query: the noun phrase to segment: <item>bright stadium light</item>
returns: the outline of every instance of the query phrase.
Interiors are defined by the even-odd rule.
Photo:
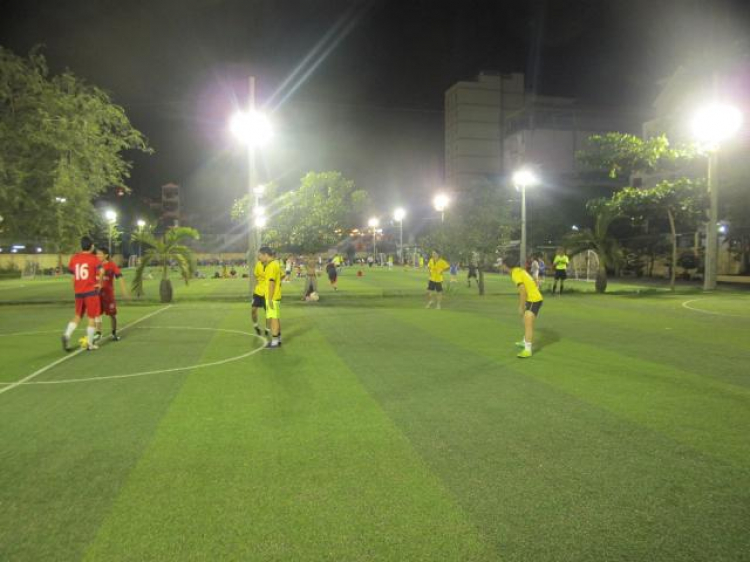
[[[450,202],[450,198],[445,194],[440,193],[436,195],[433,199],[433,205],[436,211],[443,213],[448,206]]]
[[[105,218],[108,222],[112,224],[116,222],[117,220],[117,213],[113,210],[109,210],[105,211],[105,215],[104,213]]]
[[[377,217],[373,217],[368,220],[368,226],[371,228],[376,228],[380,225],[379,220]]]
[[[262,113],[255,111],[244,112],[240,111],[233,116],[230,122],[230,129],[234,136],[244,144],[250,147],[258,147],[267,144],[272,135],[272,128],[269,119]]]
[[[526,258],[526,208],[526,188],[538,184],[538,179],[532,171],[525,168],[523,168],[516,171],[513,175],[512,181],[516,187],[521,193],[522,197],[521,205],[522,209],[521,216],[521,231],[520,254],[520,263],[524,265]]]
[[[706,226],[706,247],[704,269],[704,290],[710,291],[716,289],[718,268],[718,235],[716,226],[718,222],[718,195],[719,183],[717,175],[719,152],[722,143],[736,134],[742,125],[743,115],[737,108],[723,104],[715,103],[706,106],[695,114],[692,123],[693,133],[696,139],[708,152],[707,182],[709,197],[709,214]]]
[[[257,218],[258,217],[265,216],[266,210],[266,208],[262,206],[258,205],[253,207],[253,216]]]
[[[394,220],[399,221],[397,222],[402,222],[406,215],[406,211],[402,208],[396,208],[394,212]]]
[[[57,203],[66,203],[67,201],[68,200],[64,197],[57,196],[56,195],[55,200]]]
[[[266,216],[261,214],[262,215],[256,215],[254,221],[256,228],[261,229],[265,227],[267,223],[267,219]]]
[[[266,187],[264,184],[260,184],[253,188],[253,193],[258,197],[262,196],[264,194]]]
[[[742,113],[735,107],[723,104],[712,104],[703,108],[696,113],[693,119],[692,125],[693,133],[697,141],[709,149],[716,149],[723,142],[729,139],[740,129],[743,119]]]
[[[406,215],[406,210],[400,207],[395,209],[394,214],[394,218],[399,224],[399,261],[403,266],[403,220]]]
[[[141,229],[145,228],[146,224],[146,221],[142,219],[138,219],[136,223],[139,229]]]

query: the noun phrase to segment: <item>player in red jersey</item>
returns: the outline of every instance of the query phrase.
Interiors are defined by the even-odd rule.
[[[110,258],[109,250],[106,248],[97,248],[97,256],[102,263],[103,271],[103,276],[102,287],[100,292],[102,313],[110,317],[111,321],[112,332],[111,339],[114,341],[119,341],[119,337],[117,334],[117,310],[114,287],[114,278],[119,279],[121,291],[123,295],[128,296],[128,291],[120,269]]]
[[[69,341],[84,313],[88,316],[87,339],[87,350],[97,350],[94,337],[96,332],[96,325],[100,324],[101,306],[99,293],[101,285],[103,271],[101,262],[94,254],[95,249],[92,241],[87,235],[81,239],[81,247],[82,251],[74,255],[70,260],[68,267],[69,271],[74,277],[73,284],[75,296],[75,317],[69,322],[62,339],[63,348],[66,352],[70,351]]]

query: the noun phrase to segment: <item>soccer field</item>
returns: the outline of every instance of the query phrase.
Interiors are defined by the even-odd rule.
[[[479,297],[459,283],[447,294],[443,310],[424,309],[425,274],[411,271],[368,271],[359,279],[350,268],[340,277],[340,291],[334,295],[322,279],[320,303],[300,303],[301,281],[284,286],[281,350],[262,350],[263,340],[253,334],[248,305],[241,301],[247,280],[198,280],[187,287],[175,283],[176,302],[168,307],[153,300],[120,302],[121,342],[105,342],[99,351],[63,354],[58,339],[72,312],[69,280],[0,281],[0,443],[0,561],[66,560],[453,561],[750,561],[750,294],[725,291],[712,295],[646,290],[614,284],[615,295],[595,295],[590,284],[570,282],[571,294],[546,300],[538,321],[534,358],[519,361],[513,343],[522,336],[514,289],[507,276],[489,276],[487,297]],[[156,281],[146,286],[148,299],[157,299]]]

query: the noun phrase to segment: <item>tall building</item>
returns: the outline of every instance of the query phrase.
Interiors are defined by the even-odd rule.
[[[172,226],[178,226],[181,216],[180,191],[179,185],[172,183],[167,183],[161,187],[161,197],[162,201],[161,210],[161,220],[165,225]]]
[[[490,181],[495,184],[503,173],[502,143],[504,123],[506,117],[524,108],[524,74],[504,74],[481,72],[476,81],[461,81],[450,87],[445,94],[445,180],[449,188],[459,190],[465,189],[476,181]]]

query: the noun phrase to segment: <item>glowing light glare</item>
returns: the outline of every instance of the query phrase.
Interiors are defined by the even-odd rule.
[[[266,211],[265,207],[261,206],[257,206],[253,208],[253,214],[256,218],[259,217],[265,216]]]
[[[394,212],[394,219],[399,222],[403,221],[406,215],[406,211],[402,208],[396,208]]]
[[[726,225],[724,224],[720,224],[718,227],[718,232],[721,234],[726,234],[726,233],[728,229]]]
[[[67,201],[68,200],[64,197],[55,196],[55,201],[58,203],[66,203]]]
[[[146,225],[146,221],[142,219],[138,219],[136,225],[141,229],[143,229]]]
[[[373,229],[378,227],[380,223],[379,224],[379,220],[377,217],[373,217],[368,220],[368,226]]]
[[[261,184],[252,189],[254,193],[257,196],[261,196],[265,193],[266,186],[262,184]]]
[[[527,169],[520,169],[513,174],[513,181],[514,185],[521,187],[529,187],[538,184],[538,179],[535,174],[531,171]]]
[[[267,224],[267,219],[265,216],[261,215],[257,215],[254,220],[254,223],[257,228],[264,228]]]
[[[37,253],[42,253],[43,251],[44,250],[40,247],[37,247],[36,250]]]
[[[112,223],[116,222],[117,218],[117,213],[113,210],[107,210],[104,215],[106,220],[111,223]]]
[[[579,227],[577,225],[573,225],[572,228],[573,231],[579,231]]]
[[[448,206],[450,202],[450,198],[444,194],[437,194],[433,199],[433,205],[436,211],[443,212]]]
[[[232,118],[230,122],[230,130],[237,139],[243,143],[251,147],[257,147],[266,144],[270,139],[272,135],[272,128],[269,120],[264,114],[257,112],[238,112]]]
[[[720,104],[713,104],[705,107],[696,113],[692,123],[693,134],[698,141],[707,145],[713,147],[730,138],[738,131],[742,124],[743,118],[742,113],[736,108],[728,105]]]

